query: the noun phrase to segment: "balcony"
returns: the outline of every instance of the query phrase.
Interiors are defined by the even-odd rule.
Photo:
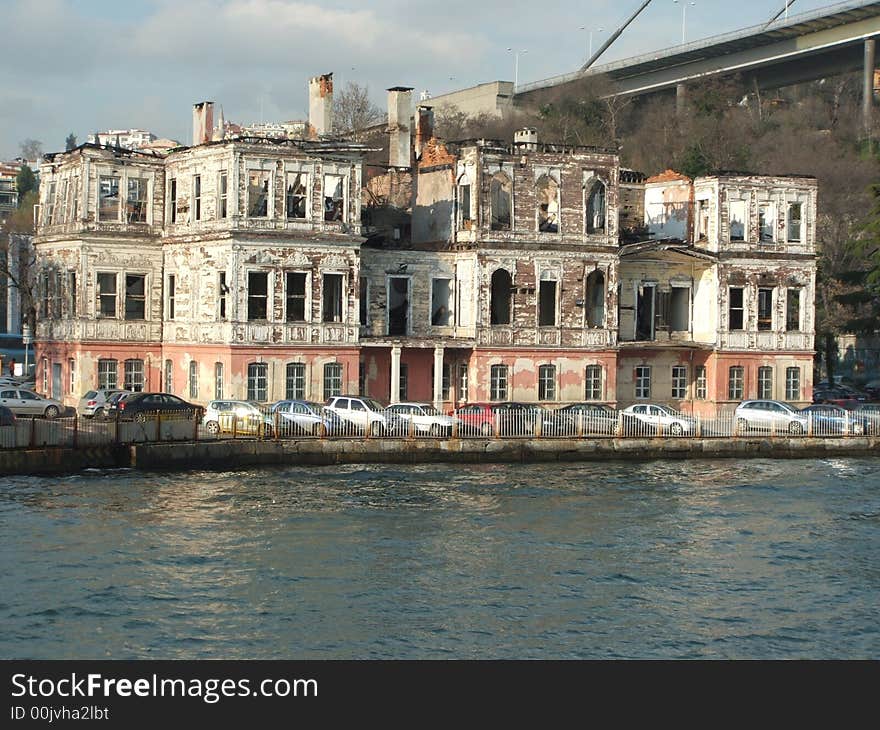
[[[162,327],[160,322],[146,321],[130,321],[114,319],[65,319],[41,321],[37,325],[37,337],[42,340],[63,341],[104,341],[127,342],[160,342],[162,338]]]

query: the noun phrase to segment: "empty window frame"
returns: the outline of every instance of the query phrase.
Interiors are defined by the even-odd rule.
[[[741,287],[730,287],[729,292],[728,327],[729,331],[740,331],[744,329],[744,289]]]
[[[369,323],[369,292],[370,290],[368,278],[362,274],[359,279],[359,322],[361,326],[367,326]]]
[[[113,318],[117,317],[117,273],[97,273],[97,316],[100,318]]]
[[[634,373],[635,387],[635,399],[647,399],[651,397],[651,366],[637,366]]]
[[[268,209],[270,181],[270,172],[261,170],[248,170],[248,218],[264,218],[268,217]]]
[[[787,367],[786,373],[785,399],[788,401],[797,401],[801,399],[800,376],[800,367]]]
[[[511,305],[512,279],[510,273],[504,269],[498,269],[492,274],[491,281],[490,304],[490,325],[509,325],[511,320]]]
[[[763,242],[773,242],[775,239],[776,217],[776,208],[774,204],[768,203],[763,203],[759,205],[758,213],[759,221],[759,240]]]
[[[490,400],[495,401],[503,401],[507,399],[508,369],[506,365],[492,365],[490,368]]]
[[[791,242],[799,242],[803,240],[803,231],[802,222],[803,205],[799,202],[788,203],[787,212],[787,239]]]
[[[443,278],[436,278],[432,280],[431,313],[431,324],[434,326],[449,326],[451,322],[450,304],[451,300],[451,279]]]
[[[125,274],[125,301],[124,305],[125,311],[124,319],[128,320],[144,320],[146,317],[146,288],[145,284],[146,276],[142,274]]]
[[[758,311],[757,326],[759,331],[768,331],[772,329],[773,321],[773,288],[758,288]]]
[[[129,224],[147,223],[148,191],[148,181],[145,179],[128,177],[127,182],[126,217]]]
[[[176,279],[176,275],[170,273],[167,278],[167,320],[175,320]]]
[[[763,366],[758,368],[757,373],[757,397],[760,399],[773,399],[773,367]]]
[[[708,239],[709,217],[709,200],[702,199],[697,201],[697,241],[704,241]]]
[[[457,211],[459,228],[469,228],[472,219],[471,210],[471,186],[468,184],[460,184],[458,187],[458,209]]]
[[[219,272],[218,293],[218,312],[220,320],[225,320],[227,317],[227,298],[229,290],[226,281],[226,272]]]
[[[216,362],[214,370],[214,399],[222,399],[224,390],[224,364],[221,362]]]
[[[729,368],[728,389],[728,399],[733,400],[742,400],[744,389],[744,368],[741,366],[732,366]]]
[[[731,200],[728,207],[729,213],[729,233],[731,241],[745,241],[747,222],[747,202],[744,200]]]
[[[308,178],[307,173],[299,172],[288,172],[286,183],[286,216],[288,220],[306,219],[307,215],[307,182]]]
[[[387,281],[388,313],[388,335],[408,335],[409,328],[410,279],[406,277],[389,277]]]
[[[539,285],[538,310],[538,322],[539,326],[555,326],[557,315],[557,282],[553,280],[540,280]]]
[[[125,390],[140,392],[144,391],[144,361],[141,359],[127,359],[124,364],[124,382],[123,386]]]
[[[248,321],[262,321],[267,320],[268,314],[268,281],[269,277],[268,272],[248,271],[247,315]]]
[[[99,389],[116,389],[118,386],[117,371],[117,361],[114,359],[98,359],[98,385]]]
[[[323,179],[324,203],[324,220],[330,222],[344,220],[344,185],[345,177],[340,175],[334,175],[326,174]]]
[[[672,377],[671,398],[679,400],[683,400],[687,398],[687,366],[672,366]]]
[[[538,373],[538,401],[552,401],[556,400],[556,369],[555,365],[550,364],[539,366]]]
[[[302,272],[287,272],[285,276],[286,282],[286,300],[285,319],[289,322],[301,322],[306,320],[306,292],[307,274]]]
[[[228,172],[224,170],[219,172],[218,189],[218,210],[217,212],[218,218],[223,219],[227,218],[228,214]]]
[[[189,397],[192,399],[197,399],[199,395],[198,374],[198,362],[193,360],[189,364]]]
[[[603,370],[601,365],[587,365],[585,371],[585,400],[592,401],[598,401],[603,400]]]
[[[706,366],[701,365],[695,367],[694,388],[694,398],[697,400],[705,400],[707,397],[707,371]]]
[[[688,287],[672,286],[669,304],[668,319],[670,330],[675,331],[688,331],[690,326],[690,290]]]
[[[176,178],[171,178],[169,181],[169,211],[168,215],[170,223],[177,223],[177,218],[178,199],[177,190],[177,182]]]
[[[587,189],[585,212],[585,229],[588,234],[604,233],[606,226],[606,186],[604,182],[594,178]]]
[[[45,207],[43,213],[43,225],[51,225],[55,216],[56,198],[56,184],[54,181],[49,183],[45,199]]]
[[[343,322],[343,308],[344,278],[342,274],[323,274],[322,287],[322,322]]]
[[[164,392],[173,393],[173,383],[174,361],[170,359],[166,359],[164,362],[164,382],[163,386]]]
[[[328,363],[324,365],[323,376],[323,397],[325,401],[332,397],[341,395],[342,391],[342,365],[339,363]]]
[[[289,400],[301,400],[305,398],[306,386],[305,382],[306,374],[306,368],[304,363],[288,363],[286,367],[285,388],[285,398]]]
[[[117,222],[119,219],[119,205],[120,201],[119,196],[120,178],[117,176],[100,176],[99,185],[98,221],[108,221]]]
[[[201,175],[194,175],[192,179],[192,199],[193,221],[200,221],[202,217],[202,206]]]
[[[249,363],[247,373],[247,399],[252,401],[265,402],[268,398],[268,363]]]
[[[496,172],[491,179],[489,187],[490,199],[490,228],[495,231],[511,229],[512,205],[512,184],[510,178],[502,172]]]
[[[559,233],[559,185],[550,175],[543,175],[536,183],[537,228],[539,232]]]
[[[605,299],[606,295],[605,286],[605,277],[603,271],[596,269],[587,276],[585,292],[585,308],[586,306],[585,318],[587,327],[594,328],[600,328],[604,327],[605,314]]]
[[[788,288],[786,294],[786,331],[791,331],[793,332],[801,330],[801,288]]]

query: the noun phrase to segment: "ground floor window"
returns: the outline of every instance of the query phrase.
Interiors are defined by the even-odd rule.
[[[705,400],[707,397],[707,372],[705,366],[696,366],[695,370],[694,389],[694,398],[698,400]]]
[[[168,393],[173,393],[173,361],[167,358],[164,363],[164,390]]]
[[[458,392],[457,396],[459,401],[466,401],[468,396],[468,364],[459,364],[458,383]]]
[[[450,387],[451,367],[448,363],[444,363],[442,367],[441,386],[441,398],[444,402],[450,400]]]
[[[538,375],[538,401],[556,400],[556,369],[554,365],[540,365]]]
[[[223,394],[224,366],[222,362],[217,362],[215,365],[215,399],[223,399]]]
[[[189,397],[192,399],[197,399],[199,394],[198,383],[198,363],[195,361],[190,361],[189,368]]]
[[[68,359],[69,375],[69,393],[73,395],[76,391],[76,363],[74,359]]]
[[[786,369],[786,400],[791,401],[801,400],[800,383],[800,367],[790,367]]]
[[[330,398],[342,394],[342,365],[339,363],[328,363],[324,365],[323,390],[323,396],[325,401]]]
[[[98,359],[98,385],[99,389],[115,389],[118,387],[117,372],[117,361],[113,359]]]
[[[508,374],[506,365],[492,365],[490,369],[490,400],[495,401],[503,401],[507,399],[507,382]]]
[[[602,369],[601,365],[590,365],[586,367],[585,376],[585,400],[603,400]]]
[[[140,359],[127,359],[124,365],[124,389],[137,392],[144,391],[144,361]]]
[[[773,395],[773,372],[771,367],[758,367],[758,388],[757,397],[760,399],[772,399]]]
[[[408,400],[408,365],[402,363],[399,367],[399,400],[404,401]]]
[[[687,370],[686,366],[672,366],[672,385],[671,398],[681,400],[686,399],[687,395],[686,391],[687,385]]]
[[[640,399],[646,399],[651,397],[651,370],[650,366],[640,366],[635,368],[635,398]]]
[[[729,400],[742,400],[744,387],[744,368],[741,366],[731,366],[729,369],[728,396]]]
[[[305,397],[305,378],[306,372],[304,363],[288,363],[286,367],[286,375],[285,398],[289,400],[303,400]]]
[[[268,365],[265,363],[251,363],[248,365],[247,378],[247,400],[264,402],[268,399]]]

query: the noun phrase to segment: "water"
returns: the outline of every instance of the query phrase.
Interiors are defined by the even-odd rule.
[[[0,481],[0,618],[1,658],[724,658],[880,658],[880,459],[692,461],[555,465],[463,465],[294,467],[222,473],[145,474],[127,471],[94,472],[63,478],[12,477]]]

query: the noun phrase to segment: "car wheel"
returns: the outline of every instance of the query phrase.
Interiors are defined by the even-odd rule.
[[[206,425],[206,429],[210,434],[215,435],[220,432],[220,427],[218,422],[214,421],[209,421]]]
[[[670,430],[673,436],[681,436],[683,432],[683,428],[681,424],[677,422],[673,422],[675,423],[671,424]]]
[[[794,421],[789,424],[788,432],[793,435],[798,435],[802,434],[804,430],[803,426],[800,422]]]
[[[370,434],[373,436],[382,436],[385,430],[383,424],[379,421],[373,421],[370,426]]]
[[[487,436],[492,436],[494,431],[492,424],[486,422],[481,425],[481,431],[482,435]]]
[[[44,415],[46,419],[52,419],[57,418],[59,414],[59,410],[57,406],[51,405],[46,408]]]
[[[743,434],[747,432],[749,428],[748,423],[745,419],[737,419],[736,424],[736,434]]]

